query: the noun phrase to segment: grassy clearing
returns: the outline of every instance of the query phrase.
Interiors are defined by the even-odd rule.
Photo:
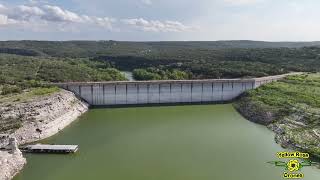
[[[0,104],[4,104],[17,103],[26,102],[31,100],[40,96],[44,96],[52,94],[60,91],[61,90],[57,87],[41,87],[37,88],[34,88],[25,90],[21,93],[17,93],[5,95],[0,95]]]
[[[320,74],[314,75],[290,76],[286,79],[282,81],[269,84],[255,90],[249,92],[248,95],[253,101],[260,101],[268,105],[273,106],[280,108],[283,108],[283,105],[294,105],[300,103],[307,104],[314,107],[320,107],[320,97],[319,99],[320,91]]]
[[[31,91],[31,94],[35,96],[38,96],[49,95],[56,92],[60,91],[61,90],[57,87],[45,87],[43,88],[36,88]]]

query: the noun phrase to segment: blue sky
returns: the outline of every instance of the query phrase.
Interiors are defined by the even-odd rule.
[[[313,41],[320,40],[320,1],[315,0],[195,0],[0,0],[0,40],[19,40],[23,39],[42,40],[111,40],[148,41],[179,40],[237,40],[241,39],[252,40],[281,41]]]

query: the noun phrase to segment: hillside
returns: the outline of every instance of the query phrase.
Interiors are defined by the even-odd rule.
[[[111,68],[109,64],[104,62],[91,61],[87,59],[53,58],[55,57],[35,57],[11,55],[0,55],[0,94],[4,95],[12,93],[19,93],[24,89],[40,87],[42,86],[42,82],[55,82],[78,81],[100,81],[121,80],[125,80],[125,77],[118,70]]]
[[[60,62],[66,60],[78,64],[77,60],[81,64],[82,59],[86,59],[86,63],[100,63],[109,65],[101,68],[115,68],[120,70],[140,72],[135,74],[135,77],[140,80],[161,79],[196,79],[219,78],[230,78],[257,77],[280,74],[296,71],[311,72],[320,72],[320,42],[273,42],[251,41],[223,41],[201,42],[128,42],[106,41],[2,41],[0,44],[0,54],[13,54],[23,56],[36,57],[45,60],[49,60],[53,58],[60,58]],[[82,74],[80,74],[68,79],[77,81],[89,79],[77,79]],[[52,79],[49,81],[61,81],[64,79]],[[95,77],[89,80],[100,79]]]
[[[131,55],[140,55],[145,51],[150,51],[155,53],[159,53],[162,51],[167,51],[172,50],[177,51],[181,50],[198,49],[216,50],[223,49],[248,48],[297,48],[315,46],[320,46],[320,42],[317,41],[313,42],[275,42],[253,41],[247,41],[244,40],[240,41],[202,41],[204,42],[196,41],[181,41],[147,42],[103,41],[0,41],[0,52],[5,53],[24,55],[40,55],[78,57],[90,57],[100,55],[112,55],[116,56]]]
[[[320,157],[320,123],[319,119],[320,115],[320,74],[307,74],[303,75],[290,76],[281,81],[265,85],[257,89],[249,91],[240,98],[235,104],[236,109],[245,117],[250,120],[257,123],[263,124],[267,126],[276,133],[276,138],[274,139],[284,147],[295,149],[310,153],[316,157]]]

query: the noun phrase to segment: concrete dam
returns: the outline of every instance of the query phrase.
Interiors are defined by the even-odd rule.
[[[60,83],[55,83],[53,84],[65,89],[74,92],[79,97],[91,105],[96,106],[132,105],[155,104],[186,103],[203,103],[231,101],[247,90],[256,88],[264,84],[279,80],[288,75],[279,75],[277,76],[271,76],[259,78],[241,79],[219,79],[197,80],[176,80],[154,81],[123,81],[101,82],[82,82]]]

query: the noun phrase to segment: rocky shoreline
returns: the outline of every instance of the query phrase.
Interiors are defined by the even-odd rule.
[[[250,121],[264,125],[275,133],[275,141],[284,148],[310,153],[314,159],[320,160],[320,125],[319,121],[320,117],[320,101],[319,97],[320,93],[320,74],[302,74],[304,75],[290,76],[283,80],[277,82],[262,86],[254,90],[251,90],[245,93],[234,102],[234,106],[238,111],[241,114]]]
[[[247,101],[243,99],[240,99],[241,102],[236,102],[234,105],[238,112],[244,116],[248,120],[255,123],[262,124],[275,133],[275,142],[283,147],[283,148],[301,151],[310,153],[315,159],[320,159],[320,127],[314,125],[312,128],[308,128],[309,123],[304,122],[308,113],[311,108],[304,108],[302,109],[301,105],[291,109],[290,111],[292,111],[290,115],[284,117],[280,117],[272,112],[271,110],[262,105],[255,104],[254,102]],[[316,117],[320,117],[320,114],[313,113],[312,116]],[[299,110],[296,108],[299,107]]]
[[[14,153],[12,154],[6,151],[0,151],[0,180],[8,180],[12,179],[15,175],[19,173],[20,169],[21,171],[22,169],[26,163],[26,159],[23,156],[21,152]]]
[[[71,123],[88,110],[89,105],[86,103],[80,100],[71,92],[63,90],[50,95],[36,98],[27,102],[11,104],[10,105],[0,104],[0,118],[3,120],[10,119],[10,120],[14,119],[21,122],[21,126],[15,130],[10,130],[4,133],[12,138],[16,139],[19,145],[38,141],[49,137],[57,133]],[[0,180],[8,180],[13,178],[23,167],[26,162],[25,159],[21,153],[11,153],[4,151],[0,151]],[[9,143],[9,138],[2,138],[0,141],[0,148],[6,147]]]

